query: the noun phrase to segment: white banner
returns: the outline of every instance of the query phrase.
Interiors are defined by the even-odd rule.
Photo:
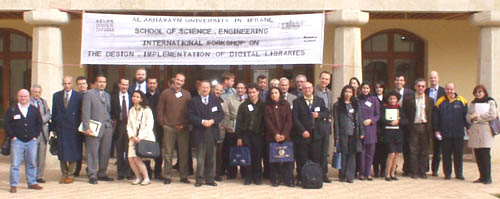
[[[189,17],[99,14],[84,13],[82,23],[82,39],[81,64],[149,65],[229,65],[286,64],[321,64],[323,55],[324,14],[310,14],[240,17]]]

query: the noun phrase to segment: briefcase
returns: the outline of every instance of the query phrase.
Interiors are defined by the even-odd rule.
[[[160,156],[161,154],[160,147],[158,143],[156,142],[145,140],[140,140],[139,143],[136,144],[136,154],[138,157],[145,158],[156,158]]]
[[[247,147],[239,147],[235,146],[230,148],[230,153],[229,158],[231,166],[250,166],[251,164],[251,158],[250,149]]]
[[[6,156],[10,155],[10,150],[11,138],[6,136],[2,145],[1,150],[1,154]]]
[[[272,142],[269,145],[269,162],[272,163],[279,163],[292,162],[294,161],[293,144],[292,142],[288,141],[280,143]]]
[[[51,138],[50,136],[49,143],[50,146],[49,151],[53,156],[58,155],[58,145],[57,138],[53,136]]]

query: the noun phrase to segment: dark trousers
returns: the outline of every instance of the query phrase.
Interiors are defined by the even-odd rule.
[[[321,139],[321,147],[322,145],[321,153],[320,164],[323,170],[323,174],[326,175],[328,175],[328,161],[330,146],[330,134],[328,134]]]
[[[235,178],[237,174],[237,170],[238,170],[236,166],[231,166],[230,163],[229,159],[230,149],[232,146],[236,146],[237,138],[235,134],[236,133],[227,133],[226,131],[226,135],[224,139],[222,153],[223,153],[222,162],[222,173],[226,173],[229,178]]]
[[[115,134],[116,134],[115,147],[116,147],[117,171],[118,176],[122,177],[126,177],[133,176],[128,160],[128,146],[129,140],[126,128],[126,122],[122,121],[118,121]]]
[[[491,163],[490,148],[475,148],[474,151],[474,153],[476,161],[480,175],[480,180],[486,181],[487,180],[491,180]]]
[[[82,160],[78,160],[80,161],[77,161],[75,170],[74,175],[75,176],[79,176],[80,174],[81,169],[82,165]],[[85,147],[83,147],[85,144],[85,142],[84,141],[82,145],[82,149]]]
[[[355,149],[356,143],[356,138],[353,136],[348,136],[347,144],[348,148],[347,152],[342,151],[342,161],[341,159],[342,166],[340,171],[339,172],[339,177],[340,181],[348,180],[351,181],[355,178],[354,177],[356,170],[356,155],[357,153]]]
[[[428,157],[428,138],[429,132],[427,132],[425,124],[414,124],[411,126],[409,139],[410,159],[411,164],[410,166],[410,170],[412,174],[419,174],[417,175],[426,174],[429,162]]]
[[[433,174],[437,174],[438,172],[441,159],[442,151],[442,141],[440,141],[436,138],[433,135],[433,149],[432,166],[431,165],[432,172]]]
[[[410,167],[411,163],[410,154],[409,140],[410,134],[409,130],[407,128],[403,128],[403,160],[404,158],[403,167],[403,171],[404,175],[409,175],[411,172]]]
[[[321,160],[321,152],[322,148],[321,143],[321,139],[317,140],[310,140],[312,141],[306,144],[297,143],[296,154],[297,162],[299,171],[302,171],[303,166],[305,165],[308,160],[319,164]],[[299,172],[299,181],[301,176]]]
[[[214,182],[215,174],[216,160],[216,141],[211,131],[207,128],[203,136],[204,136],[200,141],[199,145],[197,147],[197,163],[196,178],[196,182],[204,183]]]
[[[263,159],[263,174],[264,178],[269,179],[270,177],[270,173],[269,156],[269,146],[268,144],[264,144]],[[265,137],[263,137],[263,143],[266,143]]]
[[[245,166],[243,170],[244,174],[246,180],[251,180],[258,181],[262,180],[262,158],[265,147],[264,137],[261,135],[243,135],[242,140],[243,138],[243,145],[248,146],[251,152],[251,162],[252,162],[250,166]]]
[[[279,183],[281,178],[285,184],[292,184],[293,182],[293,166],[294,162],[288,162],[284,163],[270,163],[270,176],[271,182]]]
[[[455,177],[459,177],[463,176],[463,141],[464,143],[463,137],[458,137],[460,138],[444,138],[442,142],[443,162],[443,168],[445,176],[451,176],[452,168],[451,169],[452,163],[452,154],[453,156],[453,163],[455,171]]]
[[[149,176],[151,179],[153,173],[156,178],[160,178],[162,173],[162,169],[163,157],[162,155],[158,156],[160,157],[154,158],[155,165],[154,166],[154,171],[152,170],[151,165],[152,160],[145,160],[144,162]],[[155,126],[154,131],[155,129],[155,139],[157,143],[159,143],[160,146],[162,146],[163,132],[162,128],[158,126]]]
[[[222,164],[222,155],[223,155],[222,151],[223,143],[216,143],[216,174],[215,174],[217,177],[224,176],[224,174]]]
[[[374,160],[373,165],[373,169],[375,176],[385,177],[385,173],[387,156],[388,152],[387,154],[386,144],[380,141],[376,144],[376,146]]]
[[[372,172],[372,168],[374,157],[376,144],[374,143],[372,144],[364,144],[362,145],[362,149],[360,161],[360,176],[362,176],[366,177],[371,176]]]

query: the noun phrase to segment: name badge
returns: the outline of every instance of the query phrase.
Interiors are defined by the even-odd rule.
[[[248,110],[251,112],[255,110],[254,109],[253,105],[249,104],[248,106]]]
[[[349,113],[354,113],[354,109],[349,109]]]
[[[314,110],[314,112],[320,112],[320,107],[315,107]]]
[[[182,93],[181,92],[177,92],[175,95],[177,99],[178,98],[182,97]]]
[[[13,116],[13,119],[16,120],[21,119],[21,115],[19,114],[17,114]]]
[[[212,113],[213,112],[219,111],[218,110],[217,106],[213,106],[215,107],[212,107],[211,111],[212,109]]]
[[[366,106],[371,107],[372,105],[372,103],[368,101],[366,101],[365,104]]]

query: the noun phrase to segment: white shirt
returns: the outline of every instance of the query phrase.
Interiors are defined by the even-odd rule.
[[[123,93],[120,92],[119,95],[120,109],[123,105],[122,106],[123,96],[125,96],[126,105],[127,109],[126,107],[127,111],[127,115],[128,115],[129,109],[129,107],[128,109],[130,103],[129,100],[129,94],[127,92]]]
[[[427,122],[426,118],[425,109],[425,94],[424,94],[421,96],[415,95],[415,104],[416,106],[415,119],[414,123],[425,123]]]
[[[403,100],[404,88],[404,86],[401,90],[397,91],[397,88],[396,90],[398,93],[399,91],[400,97],[400,101],[399,99],[398,103],[401,107]]]
[[[135,90],[139,90],[143,92],[143,93],[147,93],[147,88],[146,90],[147,85],[146,81],[144,81],[141,83],[136,82],[136,86]]]
[[[64,96],[62,97],[66,98],[67,97],[68,102],[71,97],[73,89],[72,91],[72,89],[69,91],[65,91],[64,89]]]
[[[29,106],[29,104],[23,107],[24,106],[20,103],[18,103],[18,107],[20,110],[22,114],[26,119],[27,117]]]

